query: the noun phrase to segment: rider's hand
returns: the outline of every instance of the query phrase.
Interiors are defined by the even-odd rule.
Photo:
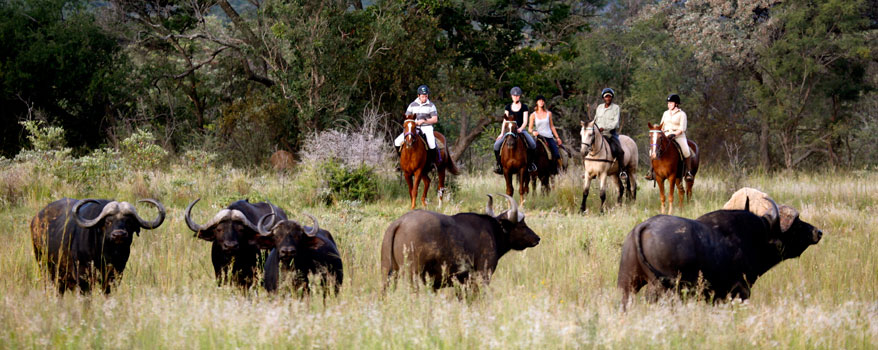
[[[557,142],[558,146],[562,145],[563,143],[561,139],[559,138],[557,138]]]
[[[422,120],[417,120],[416,123],[417,126],[420,126],[424,124],[424,121]]]
[[[677,135],[672,133],[668,135],[668,137],[670,140],[674,140],[676,136]]]
[[[539,132],[535,131],[534,131],[531,133],[535,136],[533,137],[537,137],[539,136]]]

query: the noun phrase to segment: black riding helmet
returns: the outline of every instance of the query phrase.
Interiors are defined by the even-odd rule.
[[[521,96],[522,94],[522,89],[519,87],[516,86],[512,88],[510,92],[510,95],[515,96]]]
[[[429,89],[427,85],[420,85],[417,89],[417,94],[420,95],[429,95]]]
[[[668,96],[667,101],[668,102],[674,102],[678,105],[682,104],[681,103],[681,100],[678,94],[672,94]]]

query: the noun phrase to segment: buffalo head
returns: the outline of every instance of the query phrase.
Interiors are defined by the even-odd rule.
[[[185,213],[185,220],[189,229],[195,232],[196,237],[208,241],[217,241],[224,252],[233,252],[238,250],[241,245],[246,244],[252,244],[258,234],[259,230],[257,226],[253,223],[239,210],[226,208],[221,210],[209,221],[203,225],[196,224],[191,217],[191,211],[193,207],[200,199],[200,198],[191,202],[188,206]]]
[[[316,236],[319,231],[319,225],[317,219],[312,215],[305,213],[313,222],[312,228],[308,229],[296,221],[292,220],[281,220],[269,225],[265,223],[268,218],[276,216],[276,213],[269,213],[262,217],[257,224],[259,231],[259,237],[256,242],[261,248],[268,249],[275,248],[278,250],[279,258],[283,263],[288,265],[295,257],[297,253],[297,248],[307,240]]]
[[[97,216],[90,219],[85,218],[81,211],[86,204],[92,203],[100,205],[100,201],[93,199],[84,199],[75,204],[72,209],[76,223],[81,227],[88,229],[98,228],[103,235],[103,241],[107,243],[120,244],[131,244],[132,234],[139,234],[141,228],[150,229],[156,228],[162,224],[166,214],[165,210],[161,203],[152,199],[144,199],[137,202],[148,202],[158,209],[158,215],[153,221],[147,221],[139,216],[134,206],[128,202],[111,201],[105,204]]]
[[[510,205],[509,209],[500,213],[499,215],[495,215],[493,208],[493,198],[489,193],[486,208],[486,213],[498,220],[506,236],[510,249],[521,250],[535,246],[539,243],[540,238],[533,230],[529,228],[525,222],[525,216],[523,212],[519,210],[518,204],[510,195],[500,194],[505,197]]]

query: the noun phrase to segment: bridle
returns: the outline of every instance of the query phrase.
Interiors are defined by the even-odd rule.
[[[406,148],[412,147],[412,136],[416,134],[416,124],[414,120],[407,120],[403,123],[404,129],[404,135]]]
[[[650,149],[655,145],[654,159],[660,159],[663,150],[664,142],[662,142],[664,135],[662,130],[649,130],[650,134],[659,134],[655,137],[658,139],[654,143],[650,143]],[[652,142],[652,137],[650,137],[651,141]]]
[[[581,145],[585,146],[585,145],[589,146],[590,151],[585,155],[583,157],[584,160],[595,161],[612,162],[612,160],[589,158],[585,156],[595,156],[601,152],[604,148],[604,142],[601,143],[599,148],[595,148],[595,143],[598,137],[603,137],[599,135],[599,131],[596,125],[592,124],[591,128],[592,130],[592,138],[591,143],[581,142]]]
[[[517,122],[513,120],[504,120],[500,131],[505,131],[503,135],[504,140],[502,144],[506,144],[507,138],[511,136],[513,139],[512,143],[508,144],[507,147],[515,147],[515,140],[520,136],[517,132]]]

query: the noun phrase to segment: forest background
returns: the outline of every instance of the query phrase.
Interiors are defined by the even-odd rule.
[[[340,129],[355,131],[379,123],[383,145],[399,132],[404,110],[420,84],[429,84],[440,114],[439,130],[449,137],[455,157],[468,169],[491,158],[490,148],[512,85],[524,88],[524,102],[532,105],[537,94],[546,96],[563,140],[577,148],[579,121],[591,118],[602,88],[614,87],[623,112],[622,132],[641,142],[646,139],[646,121],[659,122],[668,93],[680,93],[689,118],[689,136],[700,144],[708,166],[733,164],[760,170],[809,169],[820,166],[864,169],[878,164],[878,2],[841,0],[704,0],[670,1],[605,0],[571,1],[531,0],[527,1],[383,0],[374,1],[186,0],[4,0],[0,4],[0,155],[12,159],[24,149],[56,148],[62,145],[40,145],[36,130],[63,133],[63,137],[44,137],[65,143],[72,155],[84,156],[98,149],[125,149],[123,141],[146,131],[170,155],[209,151],[220,162],[238,166],[263,165],[274,150],[302,151],[312,133]]]

